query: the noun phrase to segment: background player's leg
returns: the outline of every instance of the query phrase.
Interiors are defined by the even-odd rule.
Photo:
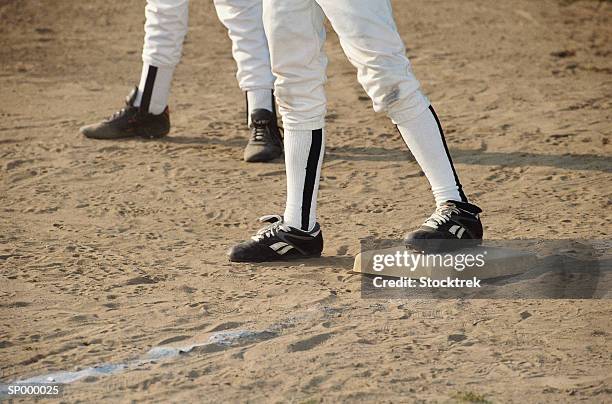
[[[375,111],[385,111],[398,126],[402,136],[423,170],[432,187],[438,206],[449,200],[466,201],[446,146],[441,128],[426,97],[420,92],[420,85],[412,72],[410,63],[405,54],[405,46],[396,28],[393,17],[390,2],[386,0],[318,0],[338,35],[342,46],[351,63],[358,69],[358,79],[372,100]]]
[[[175,67],[180,61],[184,38],[188,29],[188,16],[189,0],[148,0],[145,10],[146,21],[145,26],[145,37],[142,55],[143,65],[140,83],[134,105],[140,106],[142,111],[158,114],[162,113],[168,104],[170,90],[172,78]]]
[[[251,129],[251,137],[244,151],[244,160],[248,162],[263,162],[275,159],[282,154],[282,138],[278,126],[273,94],[274,78],[271,71],[268,45],[263,25],[262,12],[262,0],[215,0],[214,2],[219,19],[227,27],[229,36],[232,41],[232,52],[237,65],[237,77],[240,88],[246,93],[247,105],[247,119],[248,125]]]
[[[327,61],[323,48],[325,39],[324,16],[319,6],[312,0],[264,0],[264,23],[269,42],[273,72],[276,78],[275,90],[285,129],[285,157],[287,176],[287,199],[284,221],[292,227],[308,231],[315,227],[318,187],[325,142],[324,123],[326,108],[326,99],[324,89]]]
[[[170,130],[169,112],[167,106],[174,69],[180,60],[183,42],[188,28],[188,0],[148,0],[145,10],[145,37],[142,55],[143,65],[140,83],[126,99],[127,106],[101,122],[82,127],[80,130],[86,137],[98,139],[114,139],[138,136],[153,138],[165,136]]]
[[[229,37],[232,41],[232,53],[237,65],[237,78],[240,88],[247,93],[249,126],[251,123],[251,115],[255,109],[273,110],[272,97],[272,91],[274,84],[274,78],[271,71],[268,45],[263,26],[262,13],[262,0],[215,0],[214,2],[218,17],[228,30]]]

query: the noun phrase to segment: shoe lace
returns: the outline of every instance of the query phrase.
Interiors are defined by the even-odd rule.
[[[123,107],[125,108],[122,108],[118,111],[114,112],[112,115],[107,118],[107,121],[111,121],[123,116],[127,113],[128,109],[128,107]]]
[[[453,214],[459,214],[460,210],[454,205],[450,204],[444,204],[439,207],[436,210],[424,223],[433,227],[436,227],[448,222]]]
[[[286,232],[290,231],[290,226],[284,223],[283,217],[279,215],[266,215],[259,218],[259,222],[268,222],[269,224],[260,229],[252,239],[252,240],[257,241],[262,240],[262,239],[275,236],[281,230]]]
[[[267,134],[268,129],[266,125],[257,124],[253,124],[252,130],[251,133],[251,140],[254,141],[263,141],[265,138]]]

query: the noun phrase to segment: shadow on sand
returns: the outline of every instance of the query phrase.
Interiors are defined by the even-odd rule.
[[[463,164],[517,167],[533,166],[552,167],[564,169],[601,171],[612,174],[612,157],[590,154],[571,154],[555,155],[521,152],[494,152],[472,149],[452,149],[451,154],[454,162]],[[405,148],[395,149],[389,149],[381,147],[359,147],[344,146],[340,147],[327,147],[325,160],[330,161],[338,160],[351,161],[414,161],[413,157]],[[247,133],[243,138],[236,136],[231,138],[199,136],[171,136],[160,140],[161,142],[185,145],[217,145],[241,148],[247,144]]]

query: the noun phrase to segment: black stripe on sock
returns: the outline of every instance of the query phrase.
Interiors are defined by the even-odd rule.
[[[277,118],[278,120],[277,115],[276,104],[275,100],[274,91],[273,89],[271,92],[271,104],[272,108],[273,118],[276,122]]]
[[[322,145],[322,129],[312,130],[312,140],[307,162],[305,179],[302,200],[302,210],[301,229],[305,231],[309,231],[309,223],[311,206],[314,189],[317,176],[318,167]]]
[[[142,89],[143,93],[141,100],[140,107],[140,111],[143,115],[149,112],[150,104],[154,85],[158,68],[154,66],[149,66],[148,73],[147,71],[147,76],[144,89]]]
[[[433,107],[430,104],[429,108],[435,119],[439,130],[442,142],[448,159],[453,172],[454,177],[458,190],[462,202],[469,202],[463,190],[456,171],[449,151],[441,124],[437,115]]]
[[[248,91],[245,91],[245,101],[246,109],[245,114],[247,128],[249,125],[249,108],[248,95]]]

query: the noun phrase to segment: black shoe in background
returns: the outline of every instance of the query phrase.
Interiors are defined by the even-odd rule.
[[[277,119],[274,113],[265,109],[255,109],[251,115],[251,136],[247,145],[244,151],[244,161],[249,162],[265,162],[273,160],[281,156],[283,152],[283,144],[280,130],[277,124]]]
[[[116,112],[109,118],[98,123],[88,125],[80,128],[80,132],[86,137],[94,139],[116,139],[137,137],[150,138],[160,138],[168,134],[170,130],[170,126],[169,111],[168,107],[160,114],[156,115],[148,112],[143,112],[137,107],[133,105],[138,91],[137,87],[132,90],[126,99],[126,106],[120,110]]]

